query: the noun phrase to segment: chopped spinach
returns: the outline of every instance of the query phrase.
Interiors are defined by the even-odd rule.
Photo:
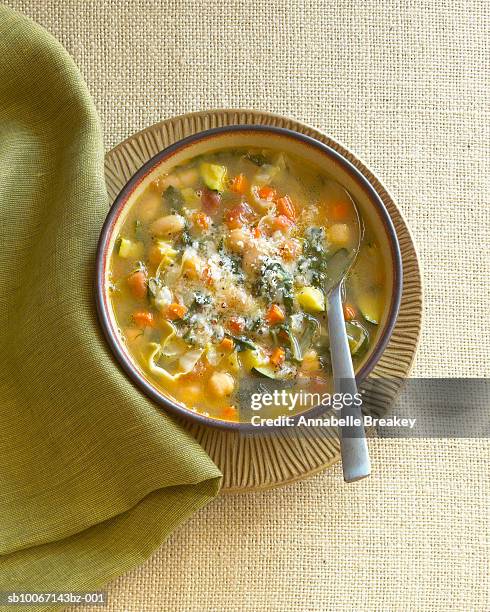
[[[182,251],[185,247],[192,245],[193,241],[190,231],[189,225],[187,220],[184,228],[180,235],[179,239],[177,241],[175,247]]]
[[[197,343],[196,333],[194,329],[191,327],[189,327],[182,336],[183,340],[190,345],[196,345]]]
[[[243,336],[235,336],[225,332],[225,336],[233,340],[236,348],[237,352],[241,352],[248,349],[255,350],[257,349],[257,346],[252,342]]]
[[[191,316],[196,312],[201,310],[203,306],[207,305],[212,303],[212,297],[201,292],[195,292],[191,303],[189,307],[187,312],[184,317],[184,320],[188,321]]]
[[[184,200],[180,190],[170,185],[163,193],[163,199],[165,203],[171,211],[176,212],[180,212],[184,204]]]
[[[243,157],[258,166],[262,166],[268,163],[269,163],[269,161],[266,157],[266,156],[261,153],[248,153]]]
[[[250,322],[250,330],[253,331],[257,331],[263,326],[264,322],[263,318],[259,317],[254,320]]]
[[[207,295],[200,292],[195,292],[194,297],[194,301],[192,302],[196,304],[196,306],[201,306],[206,305],[212,303],[212,299],[210,295]]]
[[[316,337],[319,335],[320,329],[320,324],[318,320],[314,317],[306,313],[303,313],[304,320],[305,322],[303,332],[299,340],[299,346],[301,354],[305,355],[304,354],[311,346]]]
[[[279,344],[277,334],[282,331],[287,335],[290,344],[290,348],[286,349],[286,358],[297,363],[301,363],[305,353],[311,346],[314,339],[318,334],[320,327],[318,320],[314,317],[306,313],[302,313],[303,319],[303,328],[301,333],[297,335],[292,331],[289,321],[275,327],[273,336],[275,344]]]
[[[291,275],[287,272],[279,261],[267,259],[262,266],[260,276],[253,289],[253,293],[261,296],[269,300],[274,300],[279,296],[282,300],[287,312],[291,313],[293,309],[293,301],[294,297],[293,288],[293,280]]]
[[[195,324],[195,320],[194,315],[202,310],[203,306],[212,303],[212,299],[211,296],[196,292],[191,303],[188,308],[187,311],[180,321],[191,325]]]
[[[227,263],[230,267],[231,271],[236,277],[237,282],[243,283],[245,279],[244,273],[242,267],[242,260],[240,256],[232,253],[228,252],[224,244],[224,240],[221,239],[218,246],[218,252],[223,262]]]
[[[303,249],[303,256],[299,262],[300,269],[305,269],[311,271],[312,275],[312,285],[318,288],[323,288],[327,278],[328,258],[326,249],[325,232],[323,228],[311,227],[306,230],[306,236]]]
[[[150,277],[148,280],[148,292],[150,299],[155,299],[159,290],[160,290],[162,286],[162,282],[161,279],[154,277]]]

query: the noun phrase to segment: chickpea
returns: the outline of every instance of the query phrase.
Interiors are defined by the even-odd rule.
[[[211,377],[209,381],[209,388],[211,392],[214,396],[218,398],[222,398],[229,395],[233,392],[235,385],[234,378],[230,374],[223,372],[215,372]]]
[[[227,246],[234,252],[238,253],[242,253],[248,245],[250,241],[250,234],[241,228],[239,228],[231,231],[228,237],[227,242]]]
[[[170,215],[164,216],[159,218],[151,224],[150,229],[153,234],[160,236],[169,236],[174,235],[180,232],[184,229],[185,225],[185,219],[180,215],[176,214],[174,215]]]

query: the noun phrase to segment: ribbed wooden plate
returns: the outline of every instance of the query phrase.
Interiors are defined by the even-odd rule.
[[[368,393],[369,410],[378,414],[385,412],[411,369],[419,339],[422,315],[422,292],[421,277],[415,247],[404,219],[390,196],[372,172],[353,154],[331,138],[309,126],[281,116],[252,110],[210,110],[172,118],[151,126],[132,136],[107,153],[105,163],[107,188],[111,204],[121,189],[138,168],[157,153],[174,142],[192,134],[218,126],[241,124],[260,124],[289,128],[308,135],[328,145],[339,152],[360,170],[375,188],[389,211],[399,239],[403,261],[403,293],[399,315],[391,340],[370,377],[395,378],[401,381],[378,385],[374,394]],[[338,439],[335,431],[329,428],[318,429],[306,436],[285,430],[279,433],[246,435],[213,429],[183,421],[183,426],[196,438],[223,473],[223,492],[261,490],[294,482],[314,474],[338,461],[340,457]]]

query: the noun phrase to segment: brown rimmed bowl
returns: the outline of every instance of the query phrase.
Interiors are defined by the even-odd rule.
[[[203,131],[176,142],[164,149],[139,168],[116,197],[102,228],[97,251],[96,272],[96,302],[99,319],[105,336],[111,349],[124,371],[139,388],[162,407],[176,415],[206,426],[249,432],[258,431],[262,429],[247,422],[235,422],[216,419],[193,411],[169,397],[149,380],[134,361],[126,347],[118,328],[109,297],[109,281],[110,259],[120,229],[133,203],[156,176],[169,171],[191,158],[209,151],[230,147],[252,147],[276,149],[299,156],[318,166],[347,189],[354,199],[363,217],[368,220],[378,240],[386,265],[386,306],[373,347],[368,351],[356,372],[357,382],[361,383],[375,367],[388,343],[397,319],[402,293],[402,262],[398,240],[392,221],[380,196],[368,179],[342,155],[327,145],[301,133],[289,129],[258,125],[232,125]],[[320,406],[304,411],[302,415],[308,417],[318,416],[325,409]]]

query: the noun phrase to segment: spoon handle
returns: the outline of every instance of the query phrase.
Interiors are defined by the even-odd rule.
[[[330,342],[330,349],[335,393],[349,394],[353,396],[358,393],[352,360],[349,347],[343,312],[341,289],[341,282],[331,292],[329,296],[328,323]],[[341,418],[350,421],[359,420],[359,425],[347,425],[339,427],[340,433],[343,474],[345,482],[351,482],[361,479],[370,475],[371,468],[364,427],[362,423],[362,412],[360,406],[352,405],[343,405],[341,412]]]

